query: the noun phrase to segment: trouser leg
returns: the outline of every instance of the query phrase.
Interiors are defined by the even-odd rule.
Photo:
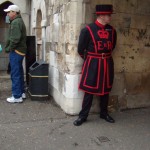
[[[22,68],[22,64],[23,60],[24,57],[18,54],[13,51],[11,52],[10,53],[10,58],[11,72],[12,88],[12,93],[15,98],[20,98],[22,95],[22,70],[21,72]]]
[[[100,114],[105,115],[109,114],[108,113],[108,106],[109,98],[109,94],[104,94],[106,95],[100,96]]]
[[[85,120],[88,116],[90,109],[92,105],[93,97],[93,95],[88,93],[85,93],[82,105],[82,110],[80,111],[79,116],[81,118],[85,118]]]
[[[25,86],[24,77],[24,73],[23,66],[21,66],[21,87],[22,93],[25,93]]]

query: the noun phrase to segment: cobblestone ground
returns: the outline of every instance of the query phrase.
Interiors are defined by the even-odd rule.
[[[4,79],[4,77],[0,79],[0,150],[144,150],[150,150],[150,108],[137,109],[120,112],[116,112],[111,114],[116,120],[116,124],[109,124],[103,120],[99,119],[98,115],[94,114],[90,115],[87,122],[81,126],[77,127],[73,126],[72,122],[76,119],[76,117],[66,115],[60,108],[56,106],[51,97],[50,101],[31,101],[29,97],[21,104],[10,104],[6,102],[6,98],[11,95],[11,83],[9,77]]]

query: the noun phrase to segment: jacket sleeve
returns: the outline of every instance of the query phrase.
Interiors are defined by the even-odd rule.
[[[11,41],[7,40],[5,46],[5,52],[8,53],[10,52],[9,44],[10,42]]]
[[[10,33],[10,38],[9,36],[10,41],[9,46],[10,51],[12,50],[16,50],[15,49],[17,45],[20,41],[21,37],[21,28],[19,22],[13,22],[11,26]]]
[[[79,55],[83,58],[85,58],[86,53],[89,43],[90,40],[89,33],[88,29],[86,27],[82,29],[79,37],[78,47],[78,51]]]

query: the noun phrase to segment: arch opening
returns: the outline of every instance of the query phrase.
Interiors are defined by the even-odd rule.
[[[42,12],[40,9],[37,11],[36,22],[36,29],[37,43],[37,55],[36,53],[37,57],[37,61],[38,60],[42,59],[42,29],[41,25],[42,19]]]
[[[8,1],[5,2],[1,4],[0,5],[0,36],[1,34],[0,39],[0,44],[2,45],[3,49],[3,51],[1,55],[0,56],[0,70],[2,71],[6,71],[8,68],[9,59],[8,58],[8,53],[7,55],[4,51],[4,47],[6,42],[7,33],[8,33],[9,24],[6,24],[5,22],[5,18],[7,14],[4,12],[4,9],[8,8],[8,6],[13,4],[12,2]]]

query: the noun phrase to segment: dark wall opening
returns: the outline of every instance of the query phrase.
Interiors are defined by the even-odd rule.
[[[0,36],[1,34],[0,39],[0,44],[2,45],[3,49],[3,51],[0,55],[0,68],[1,72],[3,70],[7,70],[8,62],[9,62],[8,58],[8,54],[5,53],[4,50],[5,52],[4,48],[6,40],[8,30],[9,24],[6,24],[5,22],[5,18],[7,14],[4,12],[4,9],[8,8],[8,6],[14,4],[9,1],[7,1],[3,3],[0,5]]]

